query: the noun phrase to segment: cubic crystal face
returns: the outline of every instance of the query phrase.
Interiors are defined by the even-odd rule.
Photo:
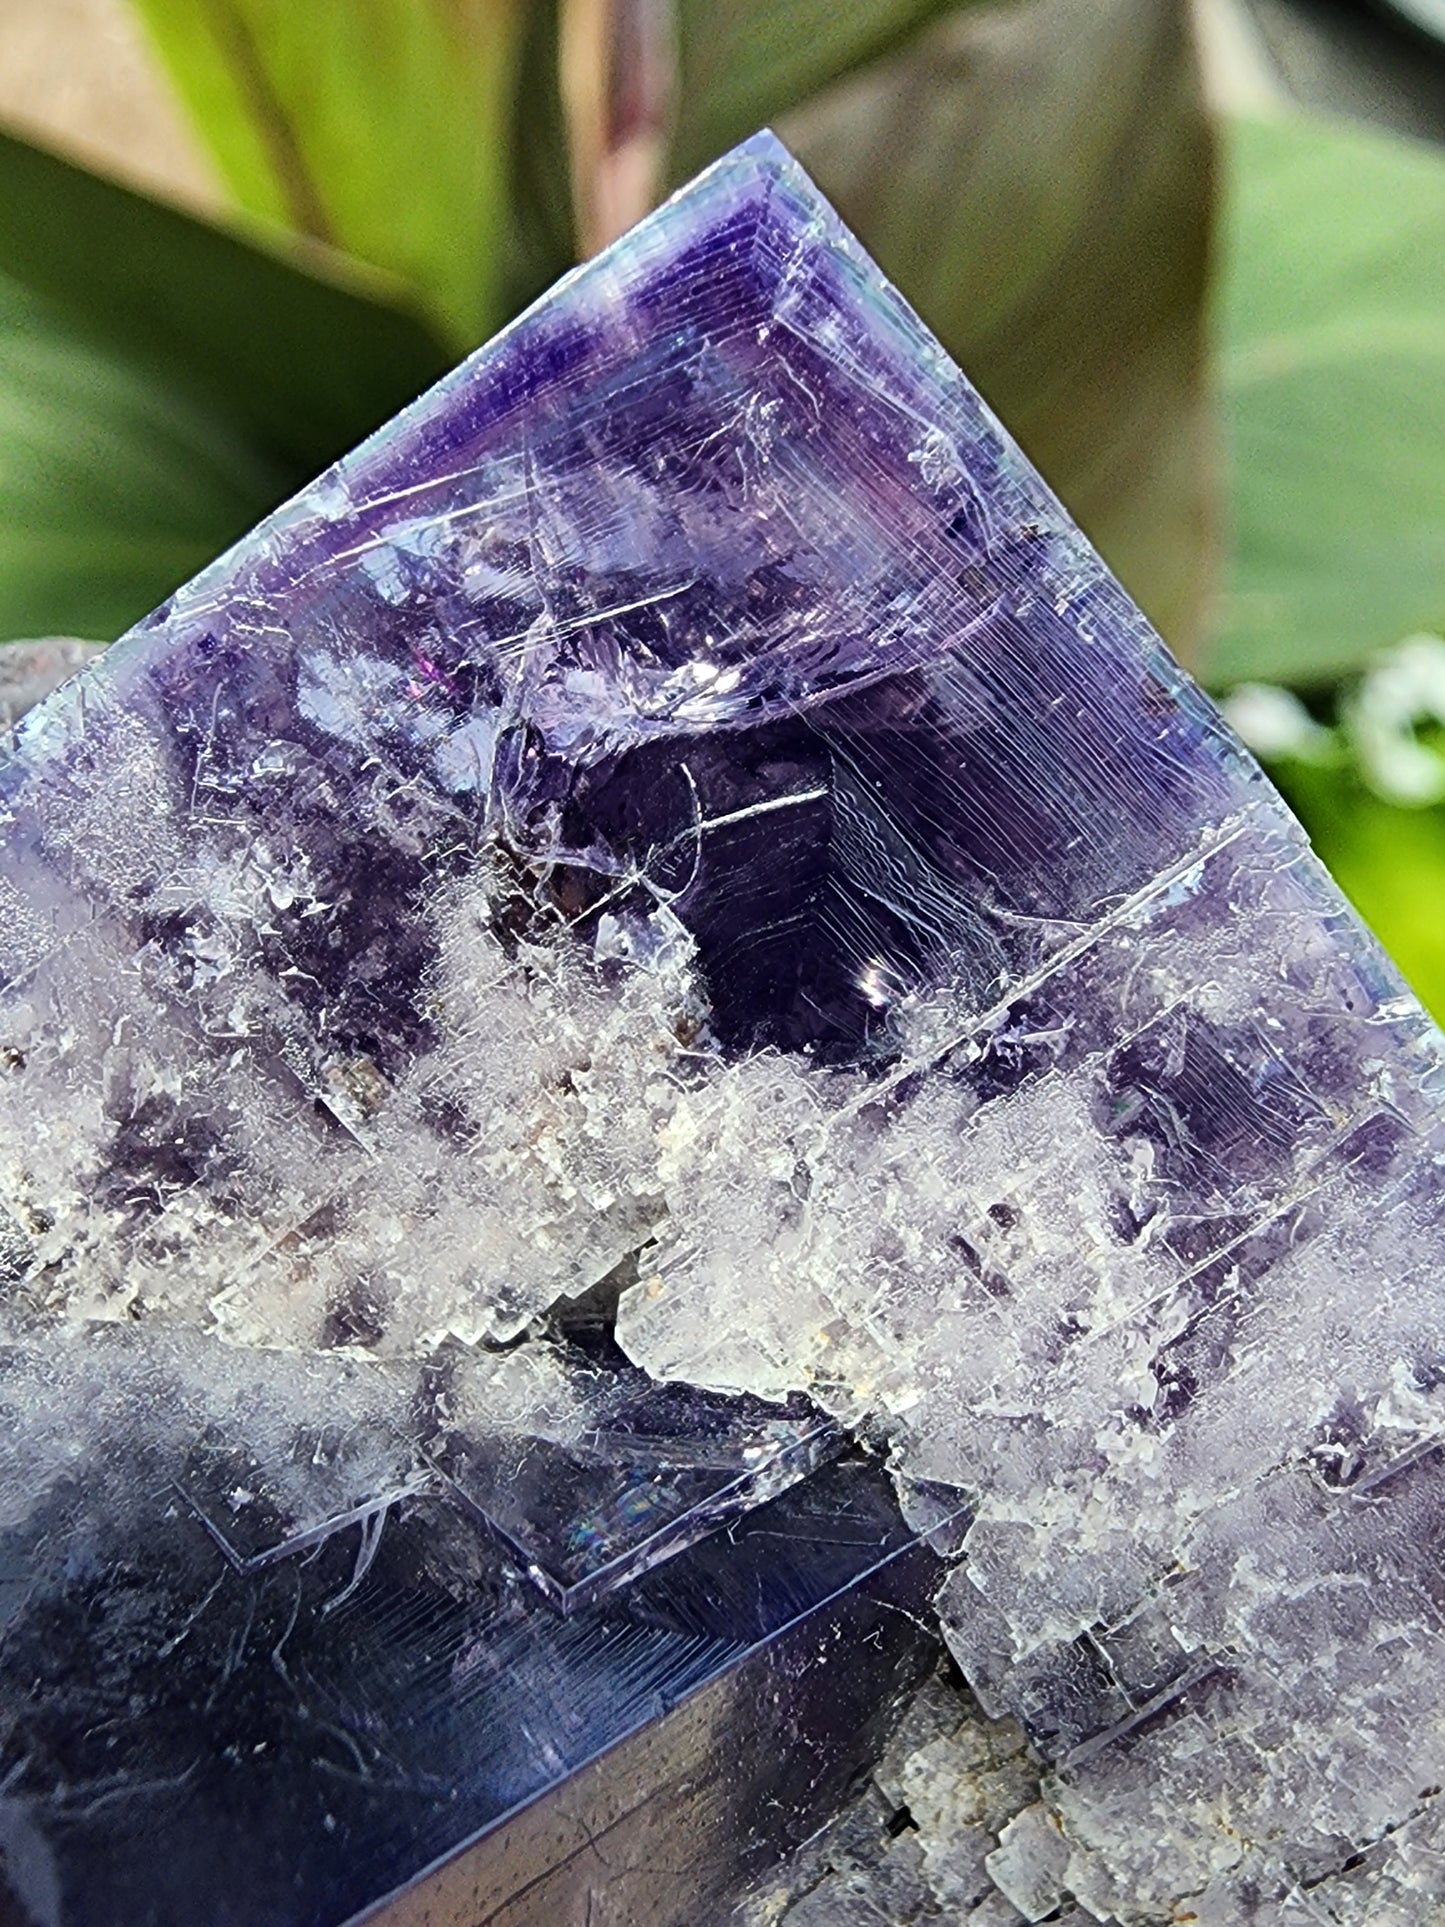
[[[564,1921],[686,1923],[833,1814],[937,1652],[923,1619],[939,1566],[902,1523],[883,1469],[854,1455],[831,1463],[714,1533],[559,1611],[456,1486],[407,1454],[409,1386],[379,1387],[344,1356],[230,1353],[198,1332],[100,1325],[8,1344],[0,1353],[0,1419],[21,1432],[20,1464],[0,1477],[0,1757],[0,1904],[19,1927],[335,1927],[360,1920],[395,1927],[447,1920],[529,1927]],[[509,1438],[521,1457],[536,1406]]]
[[[591,1424],[573,1390],[543,1396],[564,1340],[537,1325],[573,1300],[616,1306],[616,1342],[653,1377],[774,1402],[755,1487],[723,1470],[706,1489],[734,1514],[820,1462],[829,1433],[792,1396],[886,1443],[907,1507],[956,1561],[939,1600],[952,1651],[989,1716],[1018,1718],[1049,1770],[990,1865],[1015,1910],[1073,1903],[1102,1920],[1294,1921],[1300,1902],[1344,1923],[1395,1890],[1445,1904],[1433,1841],[1445,1756],[1442,1649],[1441,1042],[1311,857],[1294,822],[955,368],[777,145],[763,136],[726,158],[194,582],[28,723],[2,784],[0,1183],[16,1220],[12,1313],[42,1350],[47,1319],[200,1324],[235,1345],[365,1353],[383,1378],[518,1342],[559,1452]],[[430,1435],[418,1446],[525,1562],[537,1519],[501,1518],[518,1482]],[[618,1582],[696,1534],[670,1526],[618,1541]],[[552,1552],[532,1561],[560,1595],[579,1582]],[[680,1507],[704,1529],[722,1515],[701,1489]]]

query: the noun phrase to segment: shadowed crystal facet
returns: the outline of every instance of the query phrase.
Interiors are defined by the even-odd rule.
[[[79,1320],[126,1319],[146,1336],[202,1327],[212,1373],[174,1482],[178,1504],[242,1577],[327,1540],[273,1484],[253,1519],[226,1357],[344,1361],[361,1404],[325,1503],[362,1538],[349,1612],[398,1520],[445,1491],[550,1610],[622,1611],[678,1559],[718,1556],[753,1505],[809,1505],[844,1426],[886,1446],[912,1526],[953,1562],[938,1602],[951,1649],[990,1721],[1019,1723],[1035,1750],[1031,1792],[947,1903],[994,1923],[1066,1909],[1117,1922],[1379,1922],[1445,1904],[1437,1789],[1445,1780],[1441,1042],[1310,855],[1297,826],[959,373],[774,141],[763,136],[726,158],[222,559],[29,720],[0,782],[9,826],[0,859],[0,1187],[15,1219],[10,1316],[23,1382]],[[26,1789],[24,1722],[10,1715],[2,1766]],[[54,1852],[54,1775],[24,1819]],[[315,1431],[301,1388],[266,1395]],[[19,1400],[19,1453],[46,1428]]]

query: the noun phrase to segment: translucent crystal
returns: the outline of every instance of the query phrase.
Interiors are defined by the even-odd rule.
[[[1445,1762],[1442,1648],[1441,1042],[1310,855],[1296,824],[954,367],[777,146],[764,136],[725,159],[177,596],[30,722],[0,782],[10,826],[0,861],[0,1190],[17,1224],[16,1316],[199,1326],[234,1345],[347,1350],[405,1373],[457,1348],[554,1345],[537,1321],[572,1302],[617,1302],[616,1340],[653,1378],[777,1402],[802,1394],[888,1451],[914,1526],[954,1561],[939,1607],[957,1661],[990,1721],[1018,1720],[1048,1770],[982,1853],[993,1917],[1059,1905],[1115,1921],[1365,1919],[1371,1906],[1445,1904],[1431,1833]],[[432,1469],[472,1475],[435,1439]]]
[[[690,1386],[658,1384],[622,1359],[605,1335],[553,1347],[528,1345],[497,1355],[448,1346],[431,1365],[436,1416],[426,1444],[428,1460],[478,1513],[544,1593],[567,1612],[626,1585],[630,1579],[799,1480],[843,1449],[839,1431],[801,1397],[784,1406],[702,1393]]]
[[[833,1814],[879,1747],[935,1649],[924,1616],[938,1566],[903,1526],[882,1469],[856,1456],[832,1463],[718,1531],[560,1613],[445,1479],[428,1479],[396,1449],[407,1400],[387,1397],[353,1358],[236,1352],[195,1331],[111,1325],[38,1333],[0,1347],[0,1421],[11,1444],[0,1472],[0,1918],[27,1927],[338,1927],[355,1922],[594,1920],[601,1927],[689,1920]]]

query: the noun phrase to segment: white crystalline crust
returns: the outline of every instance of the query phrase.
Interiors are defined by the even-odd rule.
[[[603,918],[593,956],[565,935],[516,937],[503,928],[504,880],[484,876],[439,891],[430,907],[439,958],[426,990],[440,1040],[391,1088],[367,1065],[335,1065],[326,1100],[345,1133],[298,1132],[285,1094],[266,1112],[238,1071],[236,1189],[172,1198],[154,1233],[122,1195],[101,1213],[96,1194],[115,1125],[160,1096],[184,1112],[192,1070],[186,1039],[151,1027],[121,957],[98,978],[100,932],[75,948],[95,1035],[30,1036],[12,1013],[6,1047],[53,1053],[27,1133],[48,1216],[34,1225],[28,1298],[49,1313],[180,1318],[247,1344],[309,1349],[340,1309],[376,1325],[390,1354],[522,1333],[534,1317],[636,1257],[641,1275],[622,1298],[618,1336],[654,1375],[773,1396],[801,1388],[846,1422],[885,1437],[903,1477],[958,1488],[976,1512],[941,1603],[944,1625],[983,1704],[1001,1717],[1033,1667],[1043,1690],[1081,1640],[1114,1670],[1113,1645],[1144,1639],[1158,1679],[1124,1687],[1043,1780],[1042,1802],[989,1849],[997,1887],[1032,1910],[1050,1883],[1100,1921],[1165,1922],[1186,1897],[1277,1895],[1282,1923],[1298,1876],[1330,1885],[1359,1845],[1422,1838],[1445,1767],[1445,1652],[1424,1549],[1441,1535],[1435,1482],[1411,1477],[1445,1425],[1434,1281],[1439,1263],[1429,1111],[1398,1086],[1402,1061],[1431,1082],[1432,1034],[1411,1008],[1354,1012],[1310,865],[1288,839],[1245,823],[1125,908],[1046,974],[1084,1009],[1103,1000],[1120,1021],[1092,1050],[1061,1023],[965,1013],[944,991],[897,1012],[902,1054],[882,1078],[765,1052],[728,1065],[708,1048],[688,943],[664,909],[644,925]],[[1286,1163],[1261,1185],[1219,1168],[1205,1210],[1147,1135],[1100,1131],[1100,1068],[1137,1037],[1177,1062],[1198,1019],[1268,1058],[1274,1027],[1304,1012],[1332,1070],[1329,1096],[1299,1089]],[[218,929],[259,916],[278,890],[305,893],[305,869],[258,852],[209,884]],[[1350,1133],[1387,1115],[1419,1140],[1419,1153],[1381,1186]],[[216,944],[216,1010],[243,1035],[267,989]],[[64,1058],[104,1054],[100,1110],[76,1103]],[[1173,1414],[1160,1361],[1184,1347],[1196,1395]],[[102,838],[85,816],[89,860],[115,865],[137,846],[119,826]],[[979,1065],[1033,1065],[1009,1095],[981,1095]],[[1257,971],[1262,954],[1292,960],[1273,1012]],[[976,1874],[987,1858],[940,1817],[935,1835]],[[1387,1847],[1381,1893],[1419,1881]],[[466,1123],[443,1140],[421,1126],[444,1108]],[[516,1396],[546,1405],[523,1352]],[[1149,1721],[1184,1692],[1200,1706]],[[134,808],[157,807],[138,776]]]
[[[1048,1777],[1016,1724],[990,1721],[956,1686],[937,1678],[926,1686],[894,1735],[868,1787],[834,1824],[762,1879],[717,1927],[924,1927],[924,1923],[959,1922],[971,1927],[1023,1927],[1023,1922],[1084,1923],[1099,1918],[1095,1905],[1075,1897],[1072,1883],[1091,1874]],[[1123,1901],[1105,1918],[1200,1927],[1431,1927],[1440,1919],[1439,1870],[1445,1834],[1440,1813],[1432,1806],[1338,1870],[1309,1883],[1283,1882],[1265,1854],[1249,1849],[1203,1889],[1162,1908]],[[1168,1852],[1172,1828],[1157,1802],[1149,1847]],[[1147,1807],[1126,1803],[1120,1808],[1119,1827],[1150,1818]]]
[[[584,956],[568,943],[505,945],[491,924],[493,897],[483,880],[440,893],[431,908],[438,962],[423,992],[441,1041],[392,1088],[364,1058],[321,1066],[322,1102],[346,1129],[316,1132],[288,1089],[266,1091],[239,1052],[229,1075],[198,1064],[188,1035],[168,1028],[132,989],[137,965],[101,955],[97,938],[73,959],[75,1008],[92,1016],[92,1029],[55,1040],[40,1011],[11,1010],[5,1045],[47,1075],[27,1081],[26,1164],[4,1173],[11,1198],[36,1199],[31,1280],[37,1306],[96,1318],[162,1314],[212,1323],[239,1343],[303,1347],[324,1342],[328,1318],[354,1300],[356,1320],[385,1329],[388,1352],[418,1351],[443,1336],[512,1338],[560,1296],[585,1292],[651,1237],[662,1215],[668,1131],[676,1128],[688,1058],[689,986],[683,952],[664,944],[651,969]],[[229,1186],[183,1188],[152,1227],[132,1188],[107,1200],[103,1187],[116,1127],[164,1103],[183,1121],[190,1108],[226,1116],[239,1151]],[[216,1020],[242,1041],[268,1017],[269,984],[224,950],[227,914],[247,930],[279,887],[278,872],[253,850],[244,868],[211,881],[220,940],[213,946]],[[83,1067],[92,1050],[104,1065],[103,1090],[92,1095]],[[445,1138],[426,1125],[442,1113],[451,1125]],[[164,958],[141,958],[139,970],[166,968]],[[306,888],[293,865],[284,887]]]
[[[156,1323],[143,1334],[128,1326],[12,1327],[0,1331],[0,1425],[6,1437],[26,1439],[25,1454],[0,1457],[0,1530],[16,1527],[37,1516],[52,1492],[111,1465],[115,1474],[114,1504],[132,1503],[136,1468],[126,1459],[126,1443],[140,1432],[171,1471],[197,1440],[212,1436],[239,1445],[264,1479],[233,1480],[205,1475],[204,1453],[186,1470],[190,1499],[177,1488],[174,1503],[182,1509],[199,1498],[212,1506],[212,1519],[244,1554],[333,1520],[359,1498],[378,1508],[406,1486],[413,1459],[402,1437],[417,1372],[402,1366],[386,1369],[336,1353],[245,1354],[186,1324]],[[264,1512],[258,1540],[251,1530]]]
[[[1119,1036],[1185,1030],[1190,1013],[1247,1024],[1263,1052],[1281,1013],[1339,1027],[1331,1067],[1357,1053],[1354,1088],[1338,1084],[1292,1136],[1285,1168],[1251,1197],[1218,1172],[1219,1226],[1171,1251],[1172,1178],[1151,1141],[1099,1133],[1098,1056],[1046,1069],[1030,1087],[981,1107],[967,1084],[936,1074],[886,1123],[879,1093],[762,1059],[698,1095],[688,1214],[622,1307],[624,1341],[651,1370],[773,1391],[798,1381],[850,1422],[883,1416],[902,1470],[968,1492],[977,1512],[940,1607],[961,1665],[991,1711],[1018,1706],[1032,1675],[1045,1704],[1090,1656],[1106,1681],[1087,1688],[1094,1710],[1043,1786],[1057,1888],[1102,1921],[1166,1922],[1196,1896],[1202,1920],[1394,1920],[1396,1884],[1445,1906],[1438,1868],[1416,1852],[1412,1872],[1339,1871],[1365,1843],[1393,1871],[1395,1842],[1429,1828],[1445,1759],[1445,1661],[1436,1564],[1444,1522],[1433,1456],[1445,1426],[1438,1323],[1440,1144],[1430,1097],[1414,1100],[1411,1155],[1376,1177],[1358,1129],[1410,1113],[1393,1051],[1434,1083],[1432,1032],[1409,1008],[1352,1017],[1305,869],[1263,838],[1238,862],[1214,927],[1174,936],[1167,896],[1118,923],[1077,965],[1123,987]],[[708,1183],[709,1164],[740,1171],[742,1142],[753,1144],[745,1199]],[[1192,1397],[1172,1412],[1164,1360],[1186,1356]],[[1274,1014],[1259,957],[1295,960]],[[1144,1230],[1123,1238],[1111,1215],[1122,1193]],[[981,1027],[955,1053],[998,1048],[999,1028]],[[1173,894],[1208,893],[1208,861]],[[944,1058],[906,1051],[899,1075]],[[1063,1054],[1062,1039],[1039,1038],[1043,1061]],[[1139,1644],[1150,1649],[1140,1680],[1128,1677]],[[919,1011],[915,1027],[927,1039],[940,1015]]]
[[[41,720],[8,769],[0,881],[0,1173],[9,1315],[60,1334],[106,1319],[200,1342],[269,1349],[285,1398],[334,1397],[355,1417],[441,1342],[513,1341],[560,1299],[623,1284],[617,1333],[648,1372],[729,1391],[804,1392],[888,1451],[920,1526],[967,1507],[939,1610],[986,1719],[1021,1722],[1040,1757],[981,1794],[967,1719],[916,1749],[923,1915],[995,1923],[1051,1904],[1120,1923],[1428,1920],[1445,1908],[1436,1814],[1445,1774],[1445,1364],[1439,1254],[1444,1133],[1439,1039],[1372,950],[1288,821],[960,378],[772,149],[738,161],[751,234],[785,208],[763,332],[712,327],[737,230],[726,202],[692,268],[708,298],[658,315],[676,210],[558,297],[566,325],[540,347],[593,358],[515,413],[505,341],[195,583]],[[458,1379],[499,1420],[521,1407],[566,1437],[567,1395],[518,1361]],[[14,1421],[53,1472],[91,1417],[83,1401],[55,1421],[35,1362],[15,1379]],[[766,1017],[847,1049],[722,1047],[729,970]],[[172,1375],[193,1418],[231,1382],[211,1352]],[[265,1400],[227,1415],[285,1458]],[[371,1355],[334,1394],[320,1352]]]
[[[1032,1809],[985,1855],[943,1817],[961,1796],[917,1766],[908,1803],[934,1801],[938,1845],[1036,1913],[1049,1882],[1099,1920],[1165,1922],[1188,1895],[1227,1920],[1245,1890],[1288,1912],[1297,1876],[1341,1890],[1335,1921],[1376,1920],[1338,1869],[1358,1845],[1384,1841],[1380,1894],[1427,1877],[1395,1862],[1427,1825],[1445,1765],[1445,1657],[1427,1557],[1441,1530],[1435,1482],[1411,1477],[1445,1423],[1432,1283],[1439,1265],[1428,1113],[1415,1116],[1420,1155],[1381,1187],[1351,1143],[1360,1121],[1409,1110],[1395,1079],[1402,1050],[1429,1079],[1431,1034],[1412,1010],[1351,1015],[1308,863],[1288,844],[1250,827],[1148,893],[1058,967],[1086,1003],[1107,984],[1124,1021],[1091,1052],[1062,1025],[1029,1029],[1012,1010],[967,1020],[944,993],[899,1012],[902,1057],[882,1079],[767,1052],[727,1065],[706,1047],[686,940],[663,912],[644,930],[605,920],[594,957],[567,940],[515,940],[497,925],[503,886],[483,879],[440,892],[431,908],[440,958],[428,988],[441,1040],[394,1089],[343,1066],[329,1100],[349,1132],[340,1142],[285,1133],[286,1108],[250,1119],[243,1211],[172,1202],[161,1241],[131,1231],[127,1199],[101,1218],[94,1194],[113,1124],[156,1093],[184,1100],[188,1066],[124,986],[96,1025],[107,1032],[104,1116],[75,1109],[57,1060],[50,1109],[30,1119],[52,1221],[35,1230],[30,1293],[53,1312],[180,1317],[244,1343],[307,1349],[358,1283],[392,1353],[521,1332],[536,1315],[640,1253],[640,1279],[623,1295],[618,1335],[654,1375],[770,1395],[803,1388],[845,1421],[886,1437],[901,1475],[962,1490],[976,1514],[941,1602],[944,1624],[983,1703],[1001,1716],[1030,1666],[1043,1678],[1082,1640],[1112,1668],[1111,1642],[1152,1641],[1160,1705],[1194,1692],[1200,1706],[1149,1723],[1150,1683],[1123,1689],[1111,1719],[1128,1740],[1067,1746]],[[1261,953],[1293,959],[1280,1008],[1335,1032],[1329,1101],[1304,1094],[1285,1169],[1236,1209],[1241,1182],[1222,1167],[1210,1223],[1188,1251],[1166,1157],[1147,1138],[1099,1131],[1099,1067],[1132,1033],[1179,1055],[1195,1016],[1270,1046],[1272,1013],[1257,980]],[[982,1099],[972,1069],[1028,1052],[1038,1071],[1010,1095]],[[1190,1345],[1197,1396],[1167,1417],[1160,1359]],[[484,1398],[548,1404],[524,1351]],[[279,884],[261,868],[215,881],[216,902],[255,901]],[[232,1021],[245,1024],[246,978],[217,963]],[[469,1120],[445,1145],[418,1125],[442,1105]],[[565,1387],[555,1387],[553,1427],[567,1428]],[[1220,916],[1199,915],[1227,875]]]
[[[998,1862],[1005,1881],[1044,1897],[1048,1878],[1032,1866],[1027,1851],[1008,1846],[1024,1815],[1038,1815],[1039,1768],[1020,1729],[1012,1721],[990,1722],[946,1681],[929,1681],[902,1720],[864,1793],[831,1827],[767,1876],[729,1915],[727,1927],[921,1927],[921,1922],[966,1921],[969,1927],[1019,1927],[1028,1917],[1001,1890],[989,1862]],[[1061,1837],[1048,1820],[1048,1856]],[[1047,1912],[1060,1905],[1062,1894],[1055,1888]],[[1059,1919],[1077,1917],[1066,1902]]]

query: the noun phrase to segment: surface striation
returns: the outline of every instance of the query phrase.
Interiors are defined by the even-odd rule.
[[[1019,1721],[1045,1772],[988,1864],[1002,1907],[1128,1921],[1412,1920],[1445,1903],[1436,1814],[1445,1761],[1441,1042],[1311,857],[1294,822],[958,372],[773,141],[762,136],[724,160],[224,558],[31,719],[0,782],[8,830],[0,861],[0,1185],[15,1220],[13,1302],[28,1317],[200,1321],[235,1343],[404,1357],[522,1339],[559,1300],[619,1294],[617,1339],[653,1377],[778,1400],[798,1392],[887,1447],[920,1526],[967,1507],[939,1607],[958,1664],[990,1721]]]

